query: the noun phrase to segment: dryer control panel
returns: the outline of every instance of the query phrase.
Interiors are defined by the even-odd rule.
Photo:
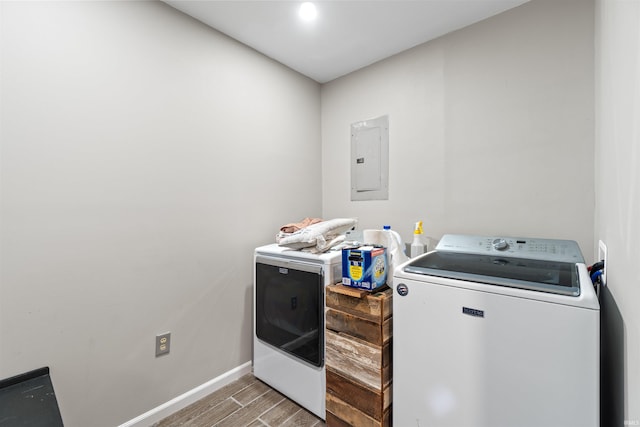
[[[474,254],[489,254],[530,259],[579,263],[585,262],[577,242],[569,240],[548,239],[517,237],[481,236],[448,234],[443,236],[436,248],[437,251],[444,251]]]

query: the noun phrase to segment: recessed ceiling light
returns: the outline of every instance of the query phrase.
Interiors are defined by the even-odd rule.
[[[298,11],[299,16],[302,20],[309,21],[315,20],[317,16],[317,12],[316,8],[314,4],[310,2],[305,2],[300,5],[299,12]]]

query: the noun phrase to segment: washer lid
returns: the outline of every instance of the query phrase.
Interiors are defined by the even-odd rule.
[[[436,250],[420,257],[411,262],[404,267],[405,272],[455,279],[508,287],[572,296],[580,296],[580,285],[577,267],[575,263],[567,262],[520,258],[509,256],[474,254],[453,252]]]

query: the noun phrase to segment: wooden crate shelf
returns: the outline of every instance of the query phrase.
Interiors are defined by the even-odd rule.
[[[326,423],[328,427],[356,426],[369,427],[391,427],[391,392],[392,372],[391,368],[392,320],[392,290],[387,287],[372,292],[335,284],[327,287],[326,296],[326,340],[325,353],[326,375]]]

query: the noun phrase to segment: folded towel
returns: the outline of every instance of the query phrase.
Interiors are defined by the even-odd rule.
[[[288,247],[294,249],[298,249],[315,247],[317,251],[323,252],[329,249],[334,241],[334,239],[357,225],[357,219],[347,218],[337,218],[312,224],[291,234],[279,236],[278,245]]]
[[[318,218],[310,218],[308,217],[297,223],[290,223],[285,225],[280,228],[280,231],[284,233],[293,233],[310,225],[323,221],[322,219]]]

